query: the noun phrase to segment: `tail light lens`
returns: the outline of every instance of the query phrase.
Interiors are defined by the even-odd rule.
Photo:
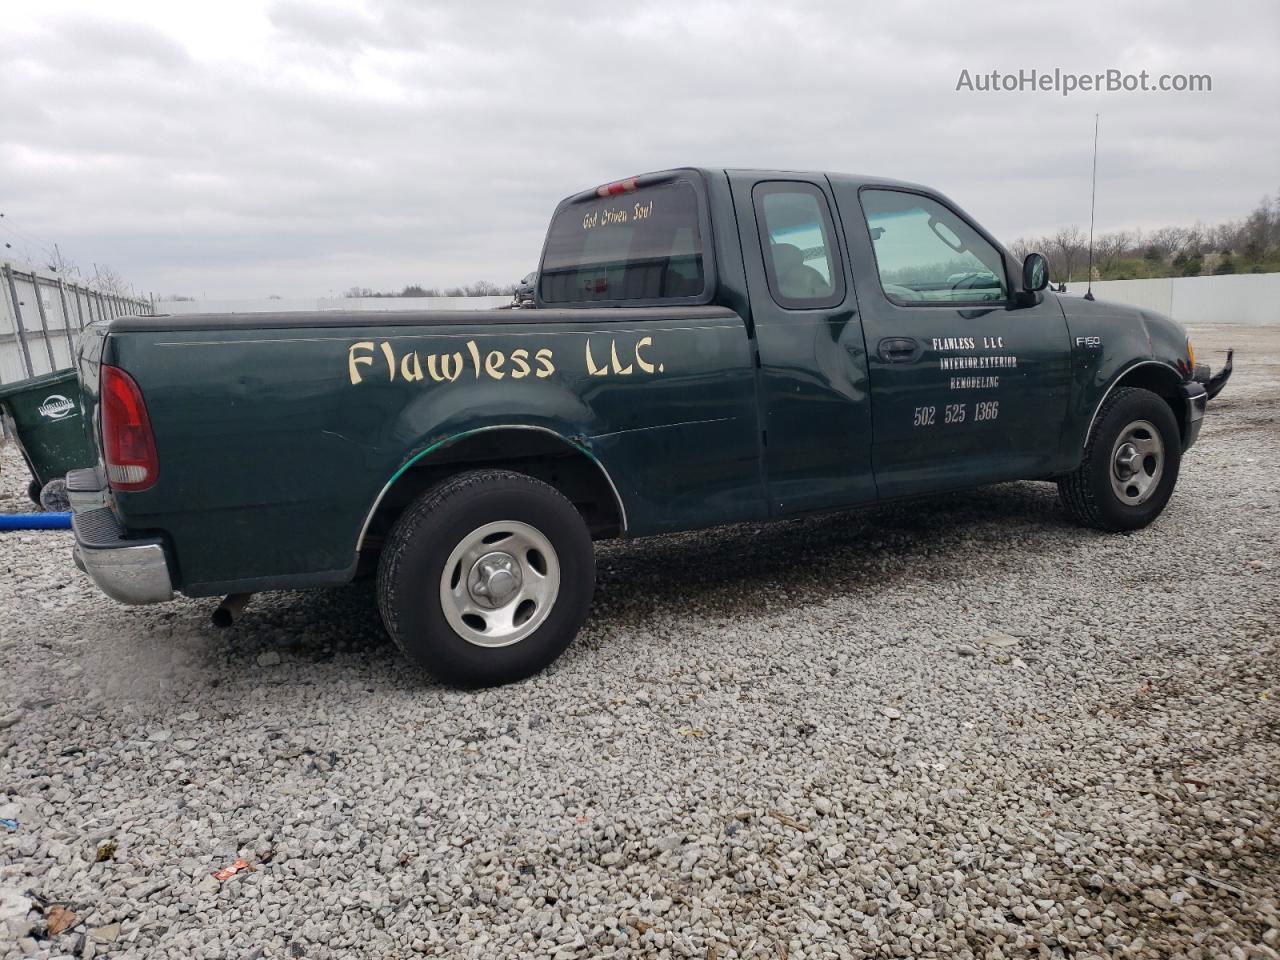
[[[638,189],[638,180],[635,176],[627,179],[600,186],[596,189],[596,194],[601,197],[615,196],[624,193],[633,192]]]
[[[140,491],[151,487],[157,480],[159,467],[153,432],[142,394],[135,380],[120,368],[104,364],[101,368],[100,402],[101,406],[101,425],[108,480],[112,489],[122,491]]]

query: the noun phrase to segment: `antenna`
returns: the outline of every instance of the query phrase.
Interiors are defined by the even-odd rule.
[[[1099,114],[1095,113],[1095,133],[1093,155],[1092,186],[1091,195],[1091,218],[1089,240],[1087,276],[1088,287],[1084,299],[1094,300],[1091,287],[1092,281],[1093,245],[1096,204],[1097,145],[1098,141]]]

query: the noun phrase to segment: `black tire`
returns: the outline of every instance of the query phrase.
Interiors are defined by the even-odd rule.
[[[1080,466],[1073,472],[1058,479],[1060,499],[1071,516],[1082,525],[1113,532],[1132,530],[1147,526],[1161,514],[1171,497],[1179,473],[1182,445],[1178,423],[1168,403],[1159,396],[1145,389],[1120,387],[1109,395],[1095,418]],[[1143,503],[1131,504],[1121,499],[1112,485],[1113,450],[1122,433],[1139,420],[1154,425],[1164,446],[1163,469],[1153,491]]]
[[[396,521],[380,558],[377,579],[378,606],[387,631],[405,655],[440,681],[462,687],[490,686],[515,681],[539,672],[558,657],[575,637],[587,614],[595,587],[594,553],[589,529],[574,506],[554,488],[529,476],[502,470],[475,470],[455,475],[420,495]],[[481,646],[465,638],[449,621],[440,592],[445,565],[462,542],[483,526],[512,520],[533,528],[551,544],[559,571],[559,586],[536,630],[506,646]]]

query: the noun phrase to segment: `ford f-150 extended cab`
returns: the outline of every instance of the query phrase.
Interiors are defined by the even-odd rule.
[[[593,538],[633,537],[826,511],[1016,479],[1056,480],[1067,512],[1086,525],[1117,532],[1151,524],[1170,500],[1183,454],[1198,437],[1209,394],[1183,327],[1149,311],[1048,294],[1046,260],[1034,253],[1021,263],[951,200],[925,187],[884,179],[796,172],[678,169],[619,181],[572,195],[555,209],[538,269],[535,310],[387,313],[333,312],[121,318],[89,327],[80,348],[80,377],[100,462],[68,475],[78,562],[109,595],[126,603],[165,601],[177,591],[199,597],[341,584],[375,574],[382,622],[408,657],[445,681],[472,686],[521,678],[547,665],[571,642],[587,613],[594,587]]]

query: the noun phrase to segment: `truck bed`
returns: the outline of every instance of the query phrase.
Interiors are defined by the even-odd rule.
[[[488,444],[495,455],[543,457],[560,444],[564,456],[588,457],[605,476],[617,500],[617,533],[633,536],[758,516],[763,512],[753,358],[742,318],[721,306],[661,308],[248,314],[222,314],[121,318],[92,328],[99,341],[85,350],[87,401],[93,404],[97,358],[124,369],[138,382],[150,412],[160,461],[159,480],[149,491],[114,494],[116,507],[131,533],[164,535],[175,557],[179,589],[193,595],[347,582],[356,574],[361,552],[378,533],[375,510],[407,471],[424,467],[460,442]]]

